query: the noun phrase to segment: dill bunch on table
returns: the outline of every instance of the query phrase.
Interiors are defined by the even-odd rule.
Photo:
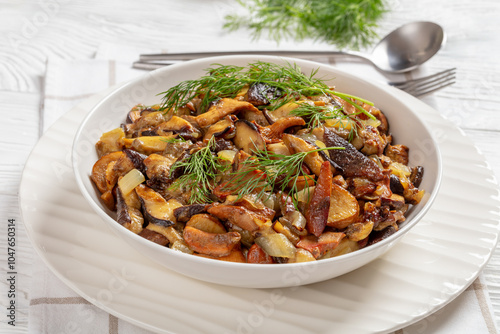
[[[269,37],[279,42],[283,39],[293,38],[298,41],[308,38],[336,45],[340,48],[358,49],[370,45],[377,36],[375,30],[378,21],[387,10],[385,1],[381,0],[237,0],[240,4],[248,10],[248,15],[226,15],[224,28],[233,31],[245,27],[249,28],[253,39],[259,39],[263,32],[267,30]]]

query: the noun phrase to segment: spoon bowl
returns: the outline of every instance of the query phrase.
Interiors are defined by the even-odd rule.
[[[397,73],[410,71],[423,64],[438,52],[445,41],[445,35],[442,27],[435,23],[431,22],[413,22],[404,25],[391,32],[378,43],[373,50],[372,54],[366,57],[378,68],[384,71]]]

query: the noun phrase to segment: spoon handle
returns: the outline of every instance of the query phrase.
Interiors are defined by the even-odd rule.
[[[356,52],[336,51],[288,51],[280,50],[278,51],[238,51],[216,52],[199,52],[177,53],[144,54],[140,56],[140,61],[163,61],[161,60],[182,61],[191,60],[206,57],[216,56],[245,55],[266,55],[281,56],[303,58],[301,57],[319,56],[346,55],[364,57]]]

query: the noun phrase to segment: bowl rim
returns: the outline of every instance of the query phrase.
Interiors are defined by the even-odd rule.
[[[259,268],[259,270],[272,271],[313,266],[328,266],[348,261],[354,257],[360,257],[366,253],[385,247],[389,250],[391,245],[399,240],[423,218],[435,201],[441,187],[442,175],[442,156],[435,137],[429,127],[415,111],[390,91],[396,88],[383,84],[377,85],[358,76],[333,66],[308,60],[288,57],[261,55],[228,55],[202,58],[179,63],[151,71],[132,80],[119,85],[97,103],[87,114],[79,126],[74,138],[72,148],[72,162],[73,170],[79,190],[95,212],[100,216],[113,231],[123,237],[129,237],[145,246],[172,256],[213,266],[242,270],[250,270]],[[82,135],[86,124],[99,109],[107,101],[130,87],[135,86],[149,76],[154,75],[163,75],[172,71],[178,71],[205,63],[209,66],[213,64],[226,63],[232,60],[247,60],[247,62],[255,61],[296,63],[301,69],[305,65],[315,68],[325,68],[329,71],[335,72],[354,81],[360,81],[374,89],[388,95],[402,104],[406,106],[426,131],[431,141],[437,164],[434,190],[427,199],[422,208],[395,233],[376,243],[353,252],[330,258],[316,261],[292,263],[285,263],[277,265],[229,262],[184,253],[159,245],[139,236],[119,224],[101,208],[87,191],[83,180],[78,172],[78,154],[76,154],[78,141]]]

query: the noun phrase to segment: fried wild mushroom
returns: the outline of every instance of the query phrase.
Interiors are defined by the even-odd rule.
[[[389,130],[389,123],[382,111],[365,99],[339,92],[314,75],[303,74],[297,66],[255,62],[245,67],[215,65],[201,78],[182,82],[165,91],[162,103],[154,106],[137,105],[132,107],[120,127],[104,133],[95,146],[99,157],[92,168],[91,178],[106,207],[117,212],[117,223],[142,237],[163,247],[212,260],[259,264],[276,264],[315,261],[353,252],[378,242],[396,232],[411,206],[419,203],[425,193],[419,187],[423,178],[423,166],[411,166],[409,148],[402,143],[394,143]]]

